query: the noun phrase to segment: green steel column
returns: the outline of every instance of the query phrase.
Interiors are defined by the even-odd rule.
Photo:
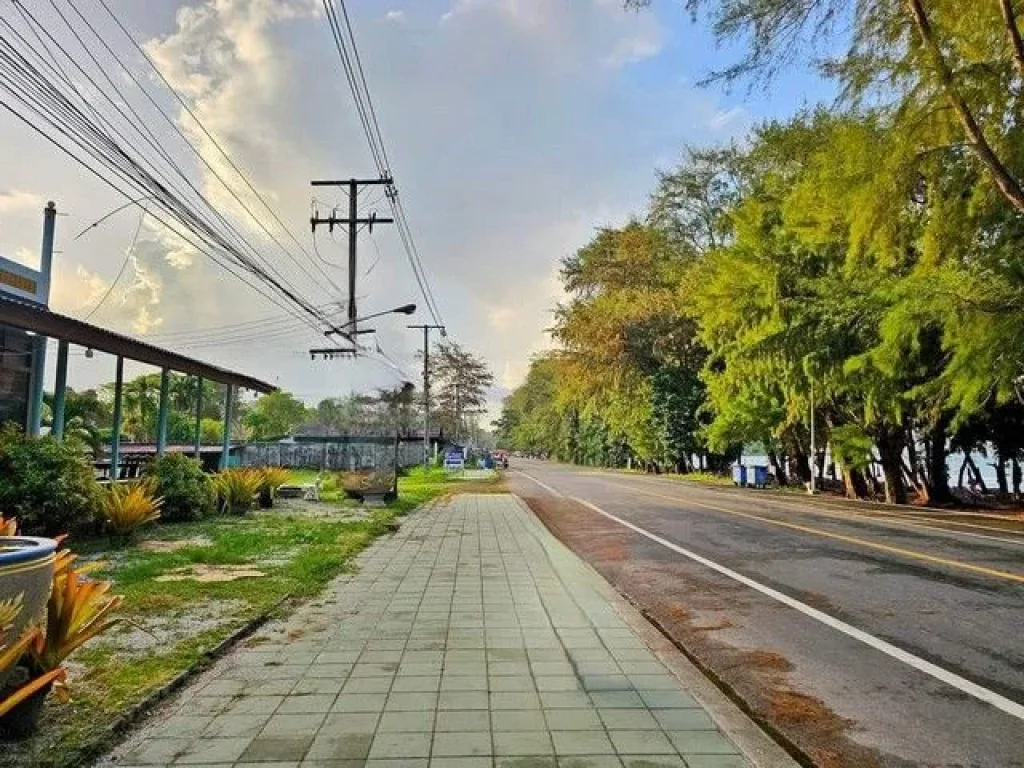
[[[29,413],[28,434],[34,437],[41,433],[44,389],[45,359],[47,338],[39,335],[31,336],[32,354],[30,372],[30,390]]]
[[[46,337],[36,335],[33,339],[33,347],[30,380],[30,391],[28,433],[33,436],[38,436],[41,431],[43,403],[46,347]],[[48,307],[55,233],[56,211],[55,205],[51,200],[44,209],[44,221],[41,251],[41,276],[39,288],[42,300]]]
[[[220,469],[226,469],[229,465],[229,458],[231,434],[232,404],[234,388],[232,384],[226,384],[225,411],[222,451],[220,462]]]
[[[195,421],[194,444],[194,458],[198,460],[201,458],[201,449],[202,437],[201,428],[202,412],[203,381],[202,377],[196,377],[197,387]]]
[[[122,421],[122,403],[124,360],[122,356],[118,355],[116,359],[116,368],[114,392],[114,405],[113,424],[111,442],[111,458],[110,479],[116,482],[119,478],[119,450]]]
[[[163,368],[161,372],[161,376],[159,400],[156,453],[158,457],[164,456],[166,452],[167,436],[168,402],[169,377],[170,373],[169,369]]]
[[[56,376],[53,405],[53,418],[52,435],[61,441],[64,435],[65,419],[66,386],[68,362],[69,343],[65,340],[59,340],[56,367]]]

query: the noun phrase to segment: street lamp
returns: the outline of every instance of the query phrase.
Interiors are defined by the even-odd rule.
[[[353,326],[360,322],[391,314],[413,315],[418,307],[415,303],[410,303],[391,309],[375,313],[348,321],[342,325],[325,332],[326,337],[337,334],[344,336],[352,335],[352,331],[345,331],[347,327]]]

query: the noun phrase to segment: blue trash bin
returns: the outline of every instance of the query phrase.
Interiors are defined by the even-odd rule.
[[[747,482],[747,468],[741,464],[733,465],[732,472],[732,477],[735,485],[742,487],[746,486]]]
[[[765,488],[768,483],[768,466],[752,466],[752,485],[757,488]]]

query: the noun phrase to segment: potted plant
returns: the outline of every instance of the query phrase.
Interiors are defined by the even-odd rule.
[[[41,622],[45,617],[46,606],[51,590],[56,561],[58,540],[17,535],[18,526],[14,519],[0,517],[0,605],[18,605],[19,609],[16,615],[9,617],[5,628],[0,633],[0,645],[11,646],[27,626]],[[0,670],[0,686],[4,682],[5,674]]]

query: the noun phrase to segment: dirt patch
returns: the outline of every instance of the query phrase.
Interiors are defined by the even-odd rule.
[[[128,656],[146,653],[156,648],[170,647],[181,640],[234,622],[239,612],[247,606],[242,600],[216,600],[198,604],[190,603],[187,611],[171,615],[149,615],[135,623],[124,623],[114,628],[112,632],[104,636],[104,640],[119,652]]]
[[[189,580],[204,583],[229,582],[244,578],[252,578],[265,577],[265,573],[251,566],[243,565],[217,565],[198,564],[174,569],[154,579],[159,582],[185,581]]]
[[[194,537],[176,540],[145,540],[139,543],[138,548],[148,551],[162,553],[173,553],[188,548],[198,548],[211,546],[213,542],[209,538],[202,536]]]

